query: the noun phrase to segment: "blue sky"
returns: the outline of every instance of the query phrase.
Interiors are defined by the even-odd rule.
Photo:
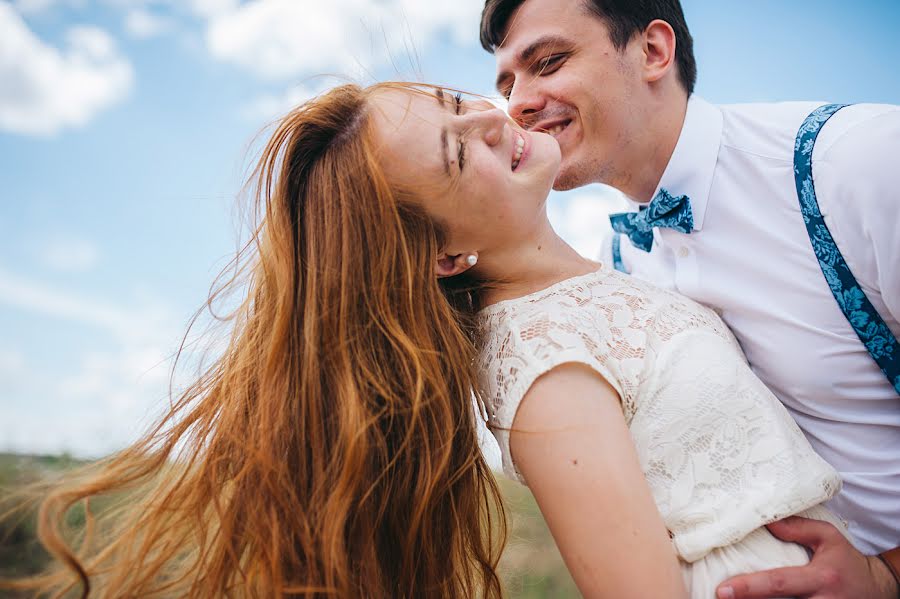
[[[166,402],[170,359],[193,312],[203,303],[212,279],[234,250],[237,239],[236,202],[255,136],[272,117],[337,79],[318,75],[328,73],[364,83],[379,79],[423,79],[490,94],[494,73],[493,59],[476,43],[481,1],[383,0],[184,0],[0,0],[0,451],[69,452],[94,457],[123,446]],[[900,2],[816,0],[682,1],[694,37],[699,71],[697,93],[714,102],[801,100],[899,103]],[[550,214],[564,236],[585,254],[594,253],[616,197],[603,188],[593,187],[553,196]]]

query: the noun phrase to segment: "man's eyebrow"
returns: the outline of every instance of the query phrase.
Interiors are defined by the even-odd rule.
[[[538,38],[522,50],[515,59],[516,64],[531,66],[534,56],[538,51],[543,49],[548,46],[557,47],[562,47],[569,46],[573,43],[567,38],[556,34],[548,34]],[[500,91],[501,86],[505,80],[513,75],[508,71],[503,71],[498,75],[494,86]]]
[[[444,169],[447,175],[451,176],[449,160],[449,149],[448,134],[446,126],[442,126],[440,132],[441,150]],[[436,87],[434,90],[434,94],[439,105],[443,109],[445,105],[445,95],[442,88]]]

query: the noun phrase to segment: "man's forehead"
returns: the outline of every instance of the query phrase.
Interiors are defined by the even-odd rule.
[[[527,0],[511,14],[505,29],[503,40],[494,52],[499,66],[503,63],[510,67],[512,62],[528,58],[529,50],[533,50],[535,46],[566,42],[573,43],[577,35],[576,30],[579,20],[585,16],[582,0]]]
[[[549,32],[563,33],[577,26],[582,19],[590,13],[583,0],[524,0],[510,15],[505,25],[504,38],[499,47],[504,47],[516,38],[524,36],[534,36]]]

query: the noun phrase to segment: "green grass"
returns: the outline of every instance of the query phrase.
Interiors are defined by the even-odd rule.
[[[47,554],[36,540],[36,524],[33,514],[24,514],[0,521],[0,577],[21,576],[38,572],[48,560]],[[0,453],[0,513],[10,507],[8,500],[13,493],[25,485],[45,479],[82,463],[66,455],[60,456],[31,456]],[[71,515],[73,523],[78,523],[79,515],[73,510]],[[82,512],[79,517],[83,521],[84,516]]]
[[[506,503],[510,526],[507,545],[501,561],[501,572],[509,598],[517,599],[576,598],[581,597],[568,572],[530,491],[520,484],[498,475],[501,489]]]
[[[576,598],[580,596],[560,556],[530,492],[524,487],[501,476],[499,482],[505,499],[510,523],[508,542],[501,563],[500,569],[509,599],[557,599]],[[7,578],[37,573],[47,563],[48,557],[35,539],[35,524],[33,515],[25,519],[0,522],[0,577]],[[29,483],[55,476],[68,469],[85,463],[66,456],[29,456],[0,453],[0,510],[11,492]],[[85,517],[79,506],[69,512],[70,523],[76,524]]]

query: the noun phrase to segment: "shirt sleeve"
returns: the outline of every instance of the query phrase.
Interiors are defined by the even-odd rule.
[[[900,209],[900,186],[896,180],[900,168],[900,106],[876,105],[861,105],[847,108],[849,121],[838,124],[812,163],[817,198],[827,226],[854,276],[876,309],[896,336],[900,336]],[[830,131],[826,125],[820,138]]]

